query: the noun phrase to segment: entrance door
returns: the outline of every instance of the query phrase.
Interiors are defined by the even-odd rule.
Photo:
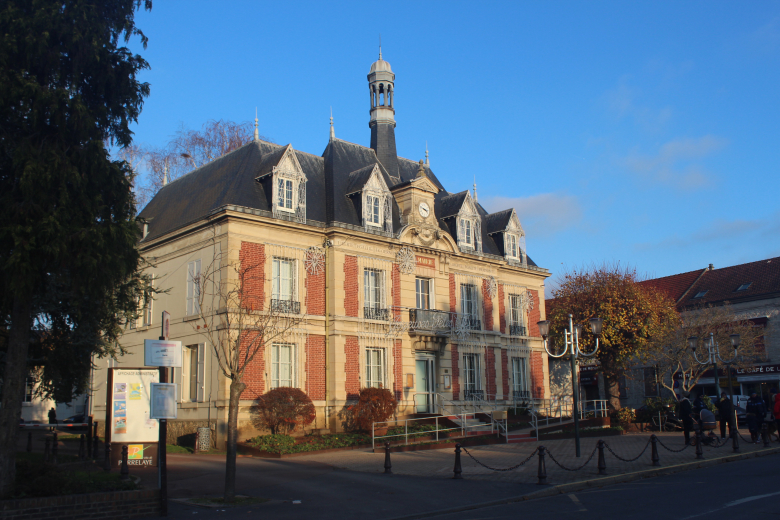
[[[434,358],[432,357],[416,358],[415,391],[415,403],[417,413],[434,413],[435,393]]]

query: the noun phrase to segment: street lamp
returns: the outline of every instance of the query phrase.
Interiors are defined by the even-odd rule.
[[[573,412],[575,431],[575,435],[576,457],[580,457],[579,418],[579,396],[576,365],[578,356],[591,357],[595,356],[599,347],[599,337],[602,331],[603,319],[596,317],[589,320],[591,331],[596,337],[596,346],[592,352],[586,353],[580,350],[579,345],[579,338],[582,334],[582,324],[573,324],[573,315],[569,314],[569,326],[568,330],[564,329],[564,350],[559,354],[554,354],[549,350],[548,345],[547,338],[549,334],[549,321],[545,320],[537,323],[541,335],[543,339],[544,347],[548,355],[554,358],[561,358],[569,352],[571,364],[573,395]]]
[[[693,353],[696,362],[703,366],[712,363],[714,371],[714,379],[718,381],[718,376],[717,361],[718,359],[727,366],[729,391],[729,395],[733,405],[733,388],[731,374],[731,364],[737,359],[737,352],[741,342],[741,338],[739,334],[732,334],[729,336],[731,344],[733,348],[733,356],[727,361],[721,357],[719,346],[714,339],[714,334],[710,333],[709,342],[705,338],[704,342],[707,349],[707,359],[701,361],[697,353],[698,339],[695,335],[688,338],[688,343]],[[720,385],[716,384],[716,388]]]

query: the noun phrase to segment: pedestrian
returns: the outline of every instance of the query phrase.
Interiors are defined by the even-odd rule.
[[[775,399],[773,407],[773,416],[775,420],[776,430],[777,436],[780,441],[780,397],[778,397],[778,394],[775,394]]]
[[[704,394],[699,394],[694,401],[692,407],[692,412],[696,414],[698,416],[702,409],[706,408],[702,396]]]
[[[729,435],[731,435],[736,428],[734,424],[734,409],[733,402],[725,392],[721,392],[721,398],[718,402],[717,406],[720,417],[720,425],[721,439],[725,439],[726,426],[728,423]]]
[[[48,415],[49,425],[55,425],[49,429],[53,429],[56,428],[57,422],[56,411],[54,407],[53,407],[48,411]]]
[[[683,397],[679,404],[679,409],[678,414],[680,419],[683,423],[684,437],[686,445],[690,444],[690,433],[693,428],[693,423],[692,416],[693,408],[691,402],[687,397]]]
[[[754,392],[749,399],[746,407],[748,426],[751,436],[752,443],[758,443],[760,433],[766,410],[762,399]]]

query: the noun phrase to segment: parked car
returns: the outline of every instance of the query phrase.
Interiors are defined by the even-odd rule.
[[[88,428],[85,426],[68,426],[68,424],[79,424],[86,423],[86,416],[83,414],[76,414],[78,415],[71,416],[62,421],[63,425],[68,429],[74,430]]]

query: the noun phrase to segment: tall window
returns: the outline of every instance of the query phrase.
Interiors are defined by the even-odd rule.
[[[381,225],[381,213],[380,198],[376,196],[368,195],[366,197],[367,210],[366,215],[368,224],[379,226]]]
[[[524,324],[522,309],[522,300],[520,295],[514,294],[509,294],[509,306],[510,314],[509,319],[510,335],[515,336],[523,336],[527,335]]]
[[[481,386],[479,364],[479,354],[464,354],[464,394],[466,399],[470,399],[474,397],[481,397]]]
[[[506,256],[513,258],[518,258],[518,249],[517,238],[515,235],[507,234],[506,237]]]
[[[293,195],[294,181],[289,179],[279,178],[278,181],[278,208],[286,210],[293,211]]]
[[[474,247],[474,231],[472,222],[468,219],[459,219],[463,230],[463,235],[462,233],[464,243],[470,247]]]
[[[462,318],[468,320],[469,327],[472,329],[479,330],[481,326],[479,318],[477,287],[473,284],[461,284],[461,312],[464,316]]]
[[[376,348],[368,348],[366,351],[366,387],[384,387],[384,349]]]
[[[526,380],[526,359],[521,357],[512,357],[512,377],[513,391],[515,399],[529,397]]]
[[[189,357],[187,365],[189,372],[188,376],[189,384],[189,400],[193,402],[198,402],[198,372],[199,368],[198,359],[198,345],[191,345],[186,347],[186,350]]]
[[[384,298],[384,271],[373,269],[364,269],[364,317],[368,319],[387,319],[387,311]]]
[[[430,309],[430,298],[431,280],[426,278],[416,278],[416,309]]]
[[[290,344],[272,344],[271,369],[271,388],[286,387],[294,387],[294,345]]]
[[[199,305],[201,265],[201,260],[197,260],[188,263],[187,279],[186,306],[186,315],[197,315],[200,311]]]
[[[143,326],[148,326],[152,324],[152,320],[153,304],[152,294],[150,293],[146,301],[144,310],[143,315]],[[154,277],[152,277],[151,283],[152,287],[154,283]]]
[[[28,403],[32,403],[34,396],[35,386],[37,382],[37,379],[33,377],[27,377],[25,383],[25,393],[23,402]]]
[[[295,261],[290,259],[274,258],[272,266],[272,298],[276,300],[293,300],[294,272]]]

